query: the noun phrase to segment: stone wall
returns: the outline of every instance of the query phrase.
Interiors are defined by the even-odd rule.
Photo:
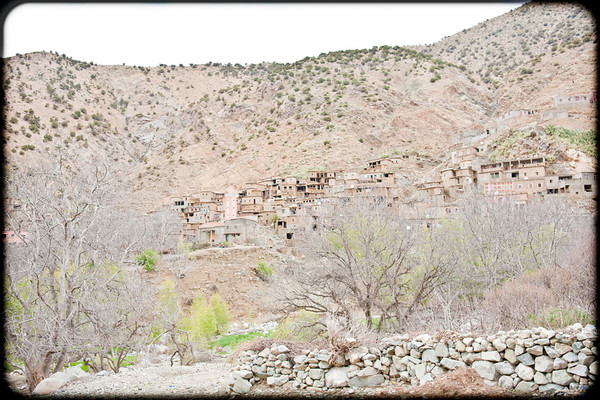
[[[488,336],[475,337],[446,332],[432,336],[426,333],[415,336],[403,335],[382,339],[378,345],[373,347],[361,346],[352,347],[344,354],[335,356],[330,349],[308,351],[295,355],[284,344],[275,344],[260,351],[242,351],[234,362],[232,377],[232,392],[247,393],[255,382],[266,381],[266,385],[290,385],[296,389],[315,388],[330,389],[346,387],[362,387],[379,386],[391,382],[422,386],[437,376],[458,367],[471,367],[489,384],[523,393],[550,393],[560,390],[585,390],[595,382],[598,373],[596,330],[592,325],[575,324],[555,331],[542,328],[503,332]]]

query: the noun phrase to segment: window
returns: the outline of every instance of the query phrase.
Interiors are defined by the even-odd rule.
[[[587,192],[592,192],[592,185],[590,184],[584,184],[584,191]]]
[[[494,172],[496,173],[491,173],[491,178],[499,178],[499,172]]]

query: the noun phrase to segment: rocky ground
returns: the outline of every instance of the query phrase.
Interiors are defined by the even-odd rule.
[[[106,372],[95,374],[87,374],[68,383],[49,395],[55,398],[66,398],[88,396],[96,396],[116,398],[127,397],[151,397],[224,396],[276,397],[285,396],[325,397],[417,397],[421,398],[442,397],[452,398],[461,397],[476,397],[519,398],[514,392],[485,384],[482,378],[471,368],[460,368],[437,377],[432,381],[420,386],[413,386],[405,384],[387,384],[381,387],[330,389],[325,391],[320,389],[300,390],[287,385],[280,387],[272,387],[265,384],[255,384],[248,394],[236,395],[230,391],[230,363],[223,359],[209,362],[201,362],[190,366],[170,365],[169,356],[162,356],[159,362],[153,365],[137,365],[121,369],[119,373]],[[12,374],[7,377],[12,390],[25,395],[25,382],[22,375]],[[566,393],[562,395],[575,396],[582,393]]]
[[[169,357],[164,356],[160,363],[150,366],[138,365],[124,368],[118,373],[89,374],[68,383],[49,396],[59,398],[88,396],[117,397],[135,397],[154,396],[158,397],[173,396],[224,396],[230,394],[230,364],[224,360],[198,363],[190,366],[170,365]],[[445,397],[468,396],[516,397],[513,393],[499,388],[486,385],[480,377],[471,368],[463,368],[438,377],[434,381],[424,385],[414,387],[409,385],[391,384],[379,387],[365,388],[350,388],[323,390],[304,390],[294,389],[287,385],[280,387],[271,387],[264,384],[255,384],[246,396],[276,396],[291,395],[313,397],[379,396],[418,397]],[[24,379],[15,374],[9,378],[13,390],[23,393]]]

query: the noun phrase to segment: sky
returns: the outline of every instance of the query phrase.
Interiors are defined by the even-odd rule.
[[[374,46],[401,46],[433,43],[518,7],[524,2],[440,3],[182,3],[162,2],[157,3],[24,3],[14,8],[6,15],[3,26],[2,56],[7,57],[37,51],[54,51],[77,60],[104,65],[157,66],[161,64],[205,64],[209,62],[249,64],[264,62],[290,63],[331,51],[370,48]]]

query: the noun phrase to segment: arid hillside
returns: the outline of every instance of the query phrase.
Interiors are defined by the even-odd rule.
[[[363,49],[334,51],[288,64],[265,63],[246,65],[166,65],[147,67],[119,65],[107,66],[74,60],[68,56],[44,51],[4,59],[5,122],[3,135],[6,164],[34,164],[43,157],[78,155],[91,163],[92,155],[115,167],[115,174],[132,189],[130,195],[116,200],[143,213],[159,208],[168,196],[187,194],[203,189],[221,190],[267,176],[286,175],[304,176],[309,169],[338,169],[359,168],[365,160],[391,154],[418,153],[428,161],[405,173],[406,183],[413,183],[444,161],[451,141],[465,131],[495,128],[495,118],[511,110],[552,108],[553,96],[589,93],[596,88],[596,24],[590,12],[577,4],[531,3],[428,46],[404,47],[398,44]],[[568,128],[595,129],[594,115],[589,110],[563,121],[548,121]],[[512,125],[505,128],[515,130],[531,127]]]

